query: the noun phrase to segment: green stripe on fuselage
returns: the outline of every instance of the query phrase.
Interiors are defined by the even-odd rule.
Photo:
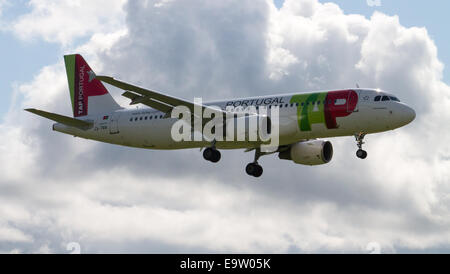
[[[75,90],[74,92],[75,86],[75,73],[76,59],[76,55],[65,55],[64,58],[66,70],[67,77],[69,86],[71,102],[72,104],[72,108],[74,111],[74,96]]]
[[[325,124],[324,106],[323,102],[326,98],[328,92],[324,92],[320,93],[304,94],[295,95],[291,97],[290,103],[298,103],[297,111],[297,115],[299,127],[301,131],[311,131],[311,125],[321,123]],[[320,104],[316,103],[320,101]]]

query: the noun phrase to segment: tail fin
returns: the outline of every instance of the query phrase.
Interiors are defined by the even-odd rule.
[[[107,113],[121,108],[115,101],[100,80],[95,79],[95,74],[81,55],[77,54],[73,55],[65,55],[64,57],[70,93],[74,117],[78,117],[95,114],[103,113]]]

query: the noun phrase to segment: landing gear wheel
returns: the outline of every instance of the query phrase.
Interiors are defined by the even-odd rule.
[[[263,171],[263,169],[259,164],[255,163],[249,163],[246,167],[246,173],[251,176],[258,177],[260,177],[262,175]]]
[[[262,166],[258,165],[256,165],[256,170],[254,174],[252,175],[255,177],[259,177],[263,174],[263,170]]]
[[[216,163],[220,161],[221,157],[221,153],[217,150],[213,150],[213,156],[211,160],[210,161],[214,163]]]
[[[362,145],[365,143],[363,141],[366,134],[362,132],[355,134],[355,138],[357,143],[358,149],[356,153],[356,156],[361,159],[365,159],[367,156],[367,152],[362,149]]]
[[[210,161],[214,163],[218,162],[221,158],[221,154],[217,149],[211,148],[206,148],[203,153],[203,155],[204,159]]]
[[[361,149],[359,149],[358,151],[357,149],[356,156],[361,159],[365,159],[367,156],[367,152]]]
[[[213,149],[209,148],[207,148],[203,151],[203,155],[204,159],[210,161],[210,160],[212,157],[213,153]]]
[[[257,167],[257,165],[253,163],[249,163],[246,167],[246,173],[249,175],[254,176],[252,175],[256,172],[257,168],[256,165]]]

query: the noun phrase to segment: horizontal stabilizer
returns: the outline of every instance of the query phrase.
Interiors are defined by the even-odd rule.
[[[35,109],[24,109],[27,111],[32,113],[43,117],[54,121],[65,125],[78,128],[83,130],[87,130],[93,126],[93,123],[61,115],[44,111]]]

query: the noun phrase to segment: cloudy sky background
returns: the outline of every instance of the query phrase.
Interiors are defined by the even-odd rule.
[[[450,129],[450,89],[444,68],[448,54],[444,50],[448,38],[438,22],[448,18],[412,16],[423,4],[398,1],[410,14],[401,15],[399,7],[381,1],[381,6],[368,6],[366,1],[337,1],[333,3],[315,0],[257,1],[178,1],[174,0],[144,1],[55,1],[45,0],[15,1],[0,0],[0,37],[2,53],[0,148],[0,253],[67,253],[67,243],[78,242],[82,252],[264,252],[344,252],[367,253],[368,243],[377,242],[383,252],[450,252],[450,146],[448,140]],[[62,54],[81,52],[98,74],[112,75],[131,82],[187,99],[202,96],[204,100],[290,92],[353,87],[357,81],[363,87],[375,87],[391,91],[417,111],[417,119],[411,124],[395,131],[367,136],[365,148],[370,154],[364,162],[355,157],[356,145],[352,137],[332,139],[335,150],[333,161],[327,165],[315,167],[302,166],[270,156],[260,158],[265,172],[260,180],[245,175],[244,168],[254,155],[240,151],[226,151],[217,165],[204,161],[199,150],[173,151],[150,151],[115,146],[74,138],[51,131],[51,122],[24,112],[23,108],[34,107],[71,116],[71,108]],[[441,1],[423,12],[438,15],[450,4]],[[110,88],[112,95],[124,106],[128,103],[116,89]]]

